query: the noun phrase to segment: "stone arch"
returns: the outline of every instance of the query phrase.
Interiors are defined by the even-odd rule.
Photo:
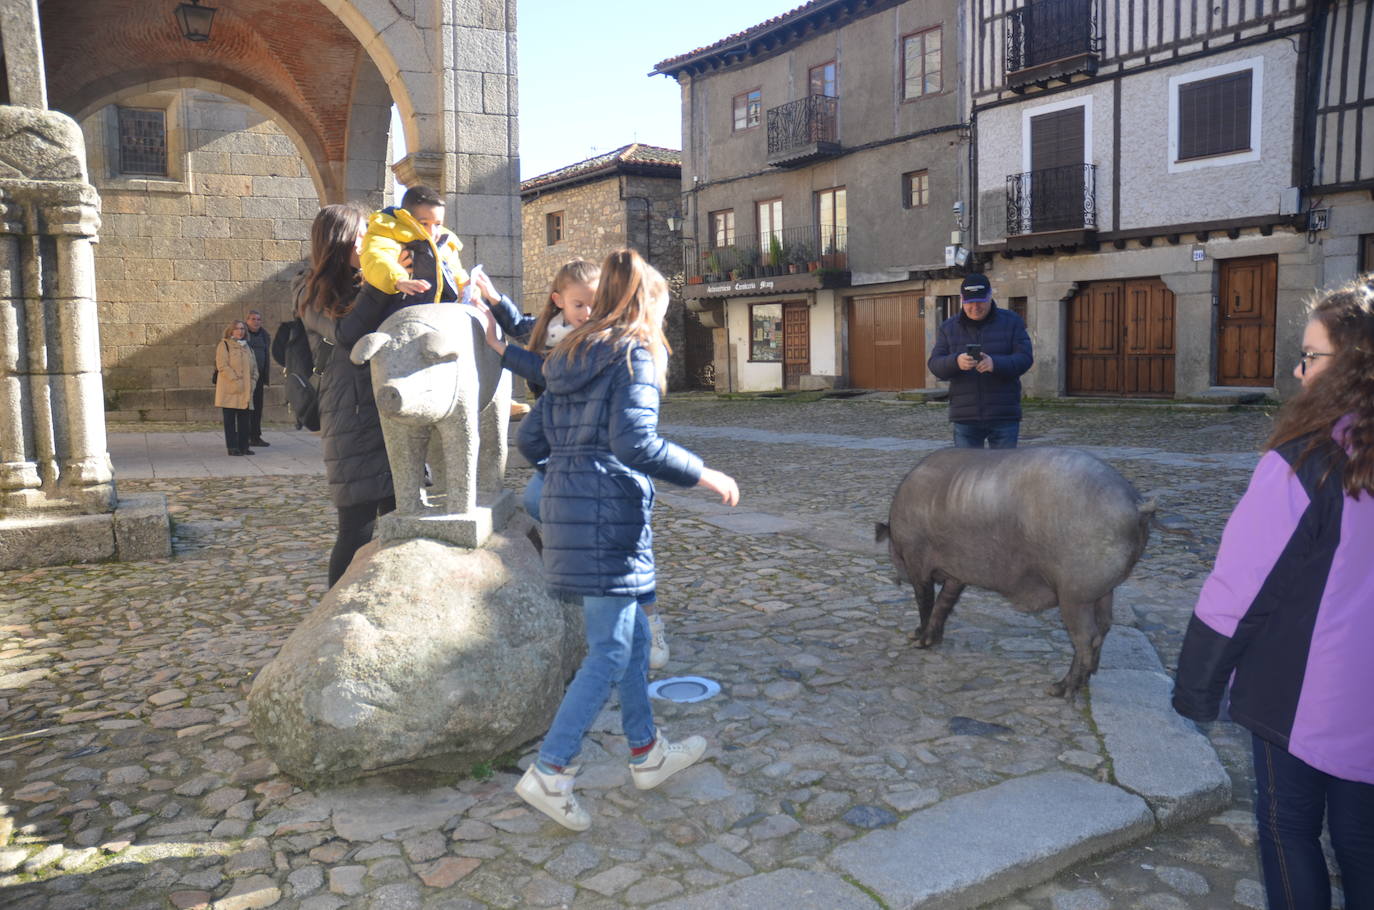
[[[217,93],[249,107],[272,120],[291,139],[298,149],[319,195],[322,204],[344,200],[345,191],[333,169],[327,166],[325,148],[299,112],[289,107],[285,110],[276,109],[271,102],[260,98],[251,87],[242,85],[245,80],[233,73],[221,73],[222,79],[197,76],[158,76],[146,70],[131,72],[112,82],[106,82],[99,86],[101,92],[88,100],[79,96],[73,100],[81,105],[70,113],[78,123],[108,105],[117,103],[124,98],[151,92],[196,89]]]
[[[441,148],[436,114],[441,108],[435,73],[443,55],[438,47],[439,32],[436,27],[427,37],[416,24],[425,6],[429,7],[430,20],[436,24],[445,20],[442,0],[413,0],[415,19],[406,18],[392,0],[320,0],[358,40],[387,87],[393,103],[397,106],[407,149],[414,151]],[[409,66],[403,68],[398,57]]]

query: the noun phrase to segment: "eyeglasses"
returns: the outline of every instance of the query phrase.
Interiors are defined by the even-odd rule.
[[[1333,352],[1313,352],[1303,351],[1300,355],[1298,365],[1300,374],[1305,375],[1309,367],[1317,358],[1334,356]]]

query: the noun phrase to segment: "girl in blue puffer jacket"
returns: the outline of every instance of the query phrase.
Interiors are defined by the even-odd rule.
[[[540,504],[544,565],[549,588],[554,594],[579,597],[583,602],[588,652],[567,691],[540,750],[515,790],[522,799],[572,831],[587,830],[591,820],[572,792],[582,737],[609,697],[611,685],[617,685],[633,781],[638,789],[651,789],[701,758],[707,743],[700,735],[672,744],[656,732],[647,686],[649,628],[636,597],[655,588],[650,515],[655,492],[651,478],[713,490],[731,507],[738,502],[738,488],[732,477],[705,467],[698,456],[656,435],[658,414],[670,350],[661,329],[668,302],[668,283],[635,252],[624,248],[604,260],[590,320],[572,332],[544,364],[546,391],[518,429],[518,449],[533,464],[545,463],[545,484]]]

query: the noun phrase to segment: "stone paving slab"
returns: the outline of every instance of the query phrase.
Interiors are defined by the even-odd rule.
[[[1086,858],[1104,852],[1153,831],[1155,821],[1143,799],[1076,773],[1055,771],[1011,780],[983,790],[967,793],[911,815],[892,831],[876,831],[835,849],[830,862],[879,895],[891,910],[904,910],[918,906],[932,910],[958,910],[975,907],[1041,881]]]
[[[799,910],[803,908],[832,908],[836,910],[861,910],[865,908],[879,908],[879,904],[868,895],[834,875],[816,871],[787,869],[750,877],[688,897],[671,900],[651,905],[656,910],[722,910],[726,908],[747,908],[751,910]]]

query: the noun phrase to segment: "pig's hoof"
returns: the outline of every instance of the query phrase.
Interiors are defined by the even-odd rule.
[[[1065,681],[1061,680],[1051,685],[1045,690],[1045,694],[1054,697],[1063,697],[1068,687]]]

